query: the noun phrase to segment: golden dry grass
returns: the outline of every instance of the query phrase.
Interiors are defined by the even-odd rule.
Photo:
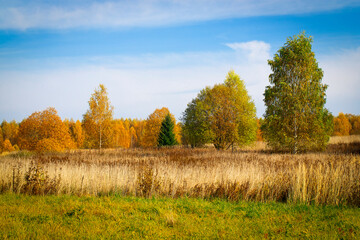
[[[12,191],[19,192],[24,191],[26,171],[35,163],[45,170],[50,180],[61,177],[59,183],[56,187],[55,194],[96,195],[104,195],[113,194],[143,196],[167,196],[174,197],[187,196],[205,198],[221,197],[231,200],[284,201],[333,205],[344,204],[360,206],[360,155],[356,154],[360,148],[359,142],[345,138],[341,138],[332,139],[327,151],[323,153],[311,153],[298,155],[284,154],[272,154],[267,151],[263,142],[249,148],[233,151],[217,151],[211,148],[201,149],[178,148],[168,149],[130,149],[104,150],[100,153],[96,150],[80,150],[62,154],[35,156],[8,155],[0,158],[0,188],[1,192]]]

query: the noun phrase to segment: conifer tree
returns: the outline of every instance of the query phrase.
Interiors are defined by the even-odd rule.
[[[163,121],[161,125],[160,131],[158,139],[158,146],[173,146],[177,144],[177,142],[175,138],[174,127],[174,123],[172,120],[170,115],[168,114]]]

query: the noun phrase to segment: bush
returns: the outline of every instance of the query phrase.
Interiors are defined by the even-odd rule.
[[[23,193],[34,195],[54,194],[58,192],[61,180],[60,175],[51,179],[41,165],[37,164],[34,164],[32,161],[32,165],[29,168],[27,172],[25,174],[25,183],[22,188],[21,191]]]

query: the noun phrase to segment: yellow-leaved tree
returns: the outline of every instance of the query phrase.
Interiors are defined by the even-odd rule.
[[[130,146],[130,136],[129,127],[125,123],[123,120],[119,119],[115,120],[114,120],[112,124],[113,126],[113,145],[116,147],[129,148]]]
[[[68,120],[64,121],[64,122],[68,127],[71,137],[75,144],[78,149],[82,148],[83,146],[85,137],[81,122],[78,120],[75,122],[72,118],[69,122]]]
[[[3,136],[1,126],[0,127],[0,154],[3,150]]]
[[[12,121],[8,123],[8,122],[4,120],[1,124],[1,126],[3,134],[3,140],[8,139],[12,145],[18,144],[17,143],[17,138],[19,126],[14,119],[13,121]]]
[[[235,145],[242,146],[250,144],[256,139],[256,111],[255,106],[245,87],[244,82],[233,70],[229,71],[223,84],[218,84],[211,88],[207,87],[199,92],[197,97],[189,103],[183,115],[183,132],[184,140],[193,147],[201,146],[207,143],[213,143],[216,149],[227,149]]]
[[[110,147],[112,144],[113,132],[112,130],[113,108],[110,103],[107,91],[104,85],[100,84],[98,89],[95,90],[91,97],[89,101],[89,109],[83,116],[83,128],[85,131],[85,147],[90,148],[95,148]]]
[[[18,136],[18,143],[20,148],[28,150],[34,150],[42,152],[45,151],[62,151],[66,149],[71,149],[75,147],[75,145],[69,133],[68,129],[61,119],[57,114],[56,108],[49,108],[41,112],[36,112],[31,115],[27,118],[23,120],[20,124]]]
[[[146,120],[140,120],[134,119],[136,120],[132,120],[132,125],[130,129],[130,138],[131,136],[130,143],[131,147],[140,147],[142,143],[144,135],[145,130]]]
[[[340,112],[338,116],[334,118],[334,130],[333,135],[336,136],[346,136],[350,135],[350,131],[352,130],[352,126],[347,117],[341,112]]]
[[[3,143],[3,151],[6,152],[10,152],[15,151],[15,148],[14,148],[9,140],[10,139],[5,139],[5,141]]]
[[[146,124],[144,130],[144,134],[143,139],[141,145],[145,147],[153,147],[157,146],[158,142],[158,139],[162,122],[168,114],[169,114],[173,122],[176,123],[175,117],[171,114],[168,108],[164,107],[160,109],[156,109],[152,114],[150,114],[146,121]],[[175,124],[174,132],[175,134],[175,138],[179,144],[181,140],[180,135],[179,125]]]

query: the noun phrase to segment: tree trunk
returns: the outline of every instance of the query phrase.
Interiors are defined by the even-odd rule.
[[[294,139],[293,150],[293,154],[297,154],[297,140],[298,142],[297,135],[297,126],[296,115],[295,113],[294,120]]]
[[[102,141],[102,126],[100,122],[100,134],[99,145],[99,149],[101,153]]]

